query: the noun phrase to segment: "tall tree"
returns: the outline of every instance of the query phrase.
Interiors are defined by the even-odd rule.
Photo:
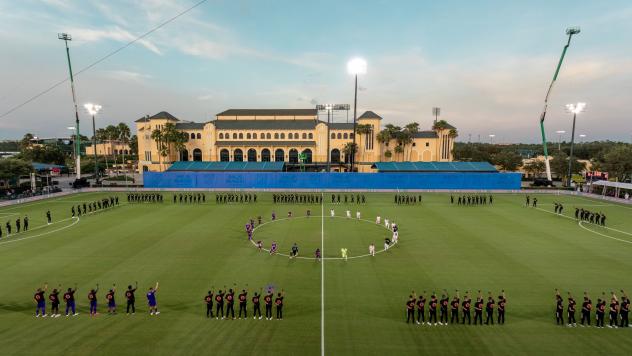
[[[618,145],[604,155],[601,166],[603,170],[609,173],[610,177],[617,178],[618,181],[624,181],[632,175],[632,145]]]
[[[376,138],[377,140],[380,144],[380,161],[385,153],[384,152],[384,148],[390,141],[392,137],[390,131],[387,129],[383,129],[377,134]]]
[[[10,183],[17,180],[21,176],[27,175],[33,171],[32,167],[30,163],[22,159],[16,158],[0,158],[0,180],[6,181]]]
[[[344,153],[345,157],[345,158],[349,158],[349,160],[353,159],[357,150],[357,144],[355,144],[352,142],[347,142],[343,147],[342,152]]]
[[[31,133],[26,133],[23,137],[20,142],[20,146],[21,150],[23,150],[30,147],[32,142],[31,141],[34,137],[35,136]]]
[[[368,124],[357,124],[356,127],[356,132],[360,137],[360,147],[363,147],[362,144],[362,139],[363,135],[365,138],[365,142],[364,146],[365,148],[366,147],[366,143],[367,137],[371,132],[372,130],[372,126]],[[360,152],[364,152],[365,150],[364,149]],[[360,159],[363,160],[363,158]]]
[[[516,171],[522,164],[522,160],[521,156],[514,152],[504,151],[499,153],[492,156],[492,160],[494,165],[500,166],[502,170],[507,171]]]

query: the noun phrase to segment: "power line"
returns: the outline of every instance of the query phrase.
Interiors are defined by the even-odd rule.
[[[109,53],[87,66],[74,73],[74,77],[90,69],[125,49],[135,43],[143,39],[159,29],[170,23],[199,6],[208,1],[209,0],[201,0],[190,7],[165,21],[129,42]],[[62,84],[68,81],[69,77],[66,78],[58,82],[14,107],[0,115],[0,119],[5,117],[32,102],[51,91]]]

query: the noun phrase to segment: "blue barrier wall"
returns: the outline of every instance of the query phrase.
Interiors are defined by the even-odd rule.
[[[269,172],[178,172],[144,172],[144,187],[149,188],[184,188],[251,189],[349,189],[372,190],[399,189],[497,190],[519,190],[521,186],[521,173],[332,173],[310,172],[301,173],[283,172],[279,173]]]

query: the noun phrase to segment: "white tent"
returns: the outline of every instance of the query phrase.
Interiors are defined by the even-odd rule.
[[[606,191],[608,187],[614,188],[615,190],[615,197],[619,197],[620,195],[619,194],[620,190],[626,190],[632,192],[632,183],[616,182],[609,181],[603,180],[598,180],[600,181],[593,182],[591,188],[592,190],[592,186],[602,186],[604,187],[603,191],[603,195],[606,195]]]

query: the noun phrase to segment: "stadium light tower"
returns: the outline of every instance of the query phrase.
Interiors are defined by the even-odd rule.
[[[490,144],[493,144],[493,140],[496,135],[494,134],[489,134],[490,140]]]
[[[547,91],[544,102],[544,107],[542,113],[540,117],[540,125],[545,161],[546,172],[548,181],[551,182],[552,180],[550,165],[548,154],[546,138],[544,126],[544,121],[546,116],[549,98],[554,85],[556,81],[564,58],[567,50],[570,45],[571,40],[572,36],[580,33],[580,27],[569,27],[566,31],[568,38],[567,43],[564,47],[556,69],[552,80]]]
[[[588,136],[584,134],[580,134],[579,136],[581,140],[579,140],[583,143],[585,138]]]
[[[94,173],[97,186],[99,183],[99,179],[98,164],[97,157],[96,136],[95,121],[95,117],[102,107],[101,105],[91,103],[87,103],[83,106],[92,117],[93,135],[93,140],[94,162]]]
[[[69,34],[63,33],[58,33],[58,39],[63,40],[65,43],[68,65],[70,75],[70,79],[72,95],[75,112],[76,125],[75,150],[75,155],[76,175],[76,179],[81,178],[80,161],[80,149],[81,145],[80,140],[80,131],[78,111],[74,85],[74,80],[70,57],[68,43],[72,38]]]
[[[561,152],[561,143],[562,135],[566,133],[566,131],[564,130],[559,130],[555,132],[558,134],[558,152]]]
[[[350,171],[353,172],[355,161],[356,150],[356,146],[357,108],[358,74],[366,74],[367,68],[367,63],[364,59],[360,58],[352,58],[347,64],[347,68],[349,73],[355,77],[354,105],[353,120],[353,154],[351,158],[351,162]]]
[[[569,112],[573,114],[573,122],[572,127],[571,144],[569,157],[568,170],[568,187],[572,186],[571,185],[572,164],[574,144],[574,140],[576,121],[576,115],[584,111],[586,104],[582,102],[579,102],[575,104],[567,104],[566,107]]]

